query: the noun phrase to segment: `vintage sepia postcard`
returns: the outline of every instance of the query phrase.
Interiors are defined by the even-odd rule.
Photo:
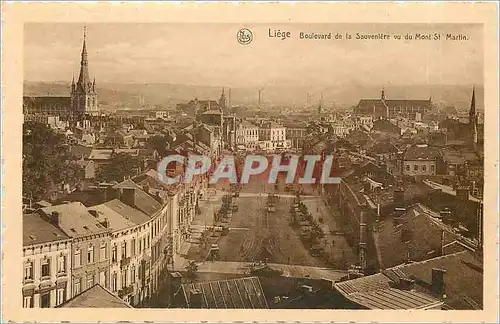
[[[2,127],[3,174],[2,295],[4,321],[138,322],[360,322],[494,322],[498,320],[498,6],[494,3],[279,3],[117,4],[97,3],[3,3],[2,54]]]

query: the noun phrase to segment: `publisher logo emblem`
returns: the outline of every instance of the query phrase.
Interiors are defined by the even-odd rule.
[[[241,29],[237,32],[237,39],[239,43],[243,45],[247,45],[251,43],[253,39],[253,35],[251,31],[249,29],[245,28]]]

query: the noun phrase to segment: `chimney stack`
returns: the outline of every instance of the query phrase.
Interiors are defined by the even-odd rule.
[[[51,214],[51,222],[55,225],[59,225],[59,221],[60,213],[57,211],[53,211]]]
[[[190,288],[189,294],[190,298],[189,299],[189,307],[192,308],[202,308],[202,293],[199,289],[193,288],[191,290]]]
[[[407,278],[400,278],[399,281],[399,285],[400,289],[405,290],[413,290],[414,288],[414,280]]]
[[[101,224],[104,226],[102,227],[109,228],[109,222],[108,218],[104,218],[103,222]]]
[[[135,189],[131,188],[123,188],[123,190],[120,199],[122,202],[132,207],[135,207]]]
[[[443,269],[436,268],[432,268],[432,280],[431,284],[432,288],[432,291],[441,297],[444,295],[445,291],[445,284],[444,277],[447,271]]]

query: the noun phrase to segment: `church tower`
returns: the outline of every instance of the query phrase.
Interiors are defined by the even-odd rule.
[[[475,88],[474,86],[473,90],[471,102],[471,107],[469,113],[469,121],[471,146],[475,149],[477,146],[478,141],[477,120],[476,107],[475,92]]]
[[[219,103],[219,107],[221,111],[225,114],[227,113],[226,108],[226,98],[224,88],[222,88],[221,97],[220,95]]]
[[[72,113],[76,118],[81,119],[86,115],[89,116],[98,115],[97,93],[95,87],[95,76],[93,81],[91,81],[89,74],[86,44],[86,27],[84,27],[84,36],[82,50],[79,76],[76,85],[73,78],[71,90],[71,107]]]

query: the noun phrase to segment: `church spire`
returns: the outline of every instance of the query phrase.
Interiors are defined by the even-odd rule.
[[[471,123],[473,119],[475,119],[476,114],[475,99],[475,87],[473,87],[473,90],[471,102],[471,107],[469,113],[469,122]]]
[[[469,123],[471,135],[471,143],[473,148],[476,149],[478,141],[477,121],[476,108],[475,91],[475,87],[473,87],[473,91],[472,95],[470,112],[469,113]]]
[[[84,36],[82,49],[81,56],[81,63],[79,76],[77,84],[80,89],[85,91],[85,90],[89,89],[90,81],[90,79],[88,69],[87,49],[86,48],[86,27],[84,27]]]

